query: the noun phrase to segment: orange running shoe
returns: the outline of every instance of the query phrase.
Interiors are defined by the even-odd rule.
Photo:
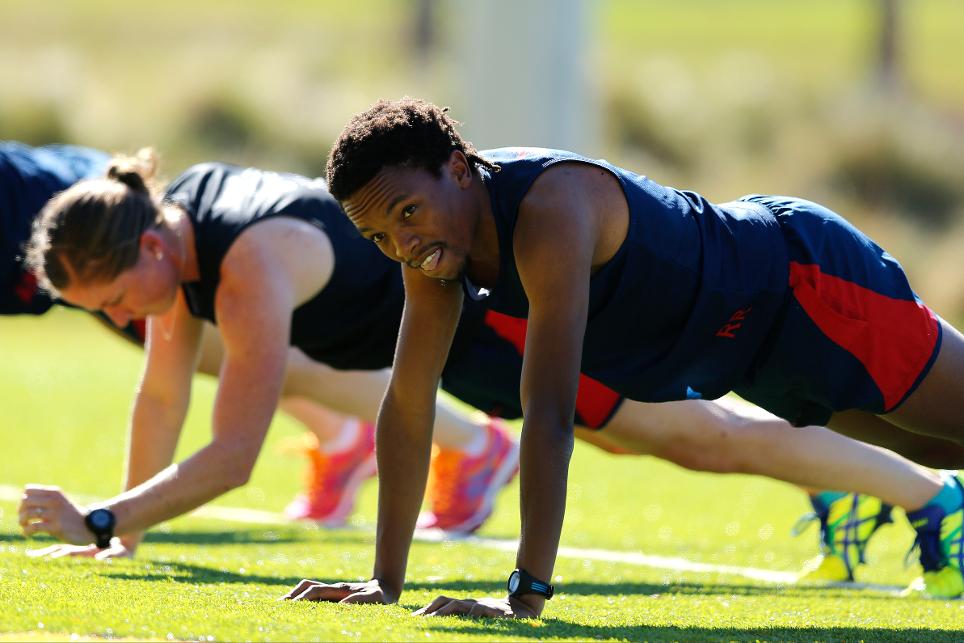
[[[356,441],[347,449],[334,453],[324,453],[317,448],[317,439],[303,447],[303,452],[309,459],[305,492],[297,496],[286,508],[284,513],[289,519],[315,521],[326,527],[339,527],[344,525],[354,506],[357,493],[362,483],[376,474],[376,466],[374,436],[375,428],[371,423],[351,419],[360,429]]]
[[[436,448],[432,457],[428,495],[431,510],[420,515],[417,526],[424,529],[433,528],[455,533],[468,534],[478,529],[491,514],[496,496],[499,490],[509,483],[518,471],[519,446],[509,435],[503,421],[491,418],[485,428],[487,435],[487,446],[479,456],[471,457],[458,450],[445,450]]]

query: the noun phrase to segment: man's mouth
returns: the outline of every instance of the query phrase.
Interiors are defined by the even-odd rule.
[[[431,253],[426,256],[419,262],[413,264],[412,267],[419,269],[425,272],[430,272],[436,268],[439,262],[442,252],[442,248],[437,246]]]

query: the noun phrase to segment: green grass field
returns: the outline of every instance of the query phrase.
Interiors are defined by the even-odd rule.
[[[178,519],[154,529],[133,561],[33,560],[23,553],[49,540],[24,541],[16,523],[16,492],[26,482],[58,484],[80,499],[102,498],[116,492],[121,474],[126,413],[140,364],[140,353],[109,335],[80,313],[59,310],[41,319],[0,319],[0,383],[5,454],[0,475],[0,640],[132,639],[139,640],[695,640],[961,640],[964,636],[964,601],[941,602],[897,594],[916,575],[901,564],[913,533],[901,522],[882,531],[871,545],[872,564],[859,579],[872,587],[808,588],[746,578],[754,570],[793,573],[816,551],[815,530],[795,539],[788,534],[796,518],[808,509],[802,494],[788,486],[752,477],[695,475],[651,459],[608,456],[580,444],[573,459],[566,526],[555,578],[560,594],[536,622],[488,622],[457,618],[417,618],[408,614],[438,594],[497,595],[514,560],[511,543],[518,530],[517,485],[506,490],[477,542],[416,543],[412,551],[407,589],[399,606],[372,607],[282,603],[275,600],[303,577],[338,580],[367,578],[372,562],[375,484],[365,487],[352,529],[329,531],[275,521],[257,523],[213,517],[209,512]],[[298,487],[301,463],[279,453],[279,443],[299,430],[290,420],[278,419],[250,484],[213,504],[220,508],[244,508],[277,513]],[[214,382],[198,378],[193,410],[180,448],[183,455],[205,442]],[[695,571],[683,562],[709,565]]]

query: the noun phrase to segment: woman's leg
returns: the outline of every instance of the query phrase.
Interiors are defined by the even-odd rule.
[[[288,506],[286,513],[293,518],[310,519],[333,525],[342,524],[351,511],[355,494],[360,483],[374,474],[373,424],[389,379],[389,371],[339,371],[311,359],[293,347],[289,352],[286,379],[279,406],[318,438],[305,451],[310,463],[307,489]],[[466,412],[440,396],[437,403],[433,440],[437,448],[433,458],[433,470],[428,491],[430,511],[420,519],[421,526],[466,532],[478,529],[491,512],[497,492],[511,480],[517,470],[518,446],[502,425],[482,414]],[[199,365],[200,372],[217,374],[224,351],[218,333],[206,326]]]
[[[374,423],[389,377],[389,371],[340,371],[310,359],[298,349],[292,348],[289,352],[287,374],[281,402],[281,410],[289,410],[323,441],[337,437],[330,427],[336,423],[337,418],[327,413],[333,411]],[[462,449],[478,440],[486,425],[486,419],[458,410],[441,397],[436,408],[436,418],[434,440],[442,449]],[[223,347],[218,333],[214,327],[205,324],[198,368],[199,372],[217,376],[223,356]],[[313,403],[327,408],[308,409],[307,405]]]

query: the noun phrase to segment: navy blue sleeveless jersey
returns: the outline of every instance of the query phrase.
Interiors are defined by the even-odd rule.
[[[33,276],[23,269],[22,260],[23,248],[30,235],[32,223],[39,212],[51,197],[80,180],[103,174],[109,157],[105,153],[87,148],[63,145],[33,147],[10,141],[0,142],[0,314],[41,314],[47,311],[53,303],[47,294],[39,290]]]
[[[753,203],[714,205],[696,193],[669,188],[600,160],[593,160],[567,152],[534,148],[504,148],[480,153],[501,167],[498,173],[480,168],[491,202],[499,239],[500,267],[497,283],[486,293],[465,281],[469,296],[482,299],[496,312],[526,318],[529,305],[518,276],[512,241],[520,203],[538,176],[554,164],[576,162],[605,168],[620,182],[629,207],[628,235],[614,257],[591,276],[588,317],[583,350],[582,371],[629,398],[647,402],[720,397],[745,379],[786,297],[788,272],[785,246],[777,219],[765,208]]]
[[[277,173],[219,163],[207,163],[191,167],[171,183],[165,198],[183,208],[193,223],[200,280],[182,285],[192,315],[217,323],[214,304],[223,259],[238,236],[251,225],[271,217],[284,216],[306,221],[324,231],[334,248],[335,264],[329,283],[311,299],[295,309],[292,320],[290,344],[297,347],[313,359],[341,369],[375,369],[391,366],[404,298],[399,266],[383,257],[375,246],[358,234],[320,179],[312,180],[298,175]]]

